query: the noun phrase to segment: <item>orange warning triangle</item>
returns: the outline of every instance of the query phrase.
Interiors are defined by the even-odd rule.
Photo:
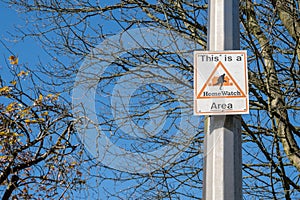
[[[221,61],[219,61],[209,77],[200,91],[197,96],[197,99],[206,98],[237,98],[246,97],[246,96],[234,79],[225,67]],[[209,94],[204,92],[208,86],[215,86],[220,88],[220,92],[216,92],[213,94],[209,95],[205,95],[205,94]],[[222,84],[220,84],[219,85],[218,80],[220,76],[216,76],[215,74],[220,67],[224,70],[223,79]],[[222,86],[224,88],[229,87],[227,86],[234,87],[238,90],[235,92],[221,91]]]

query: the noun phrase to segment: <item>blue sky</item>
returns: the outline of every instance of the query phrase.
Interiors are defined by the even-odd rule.
[[[0,37],[1,41],[5,43],[9,50],[19,57],[20,66],[21,68],[23,64],[33,68],[38,64],[39,58],[46,62],[49,61],[51,62],[51,58],[46,55],[43,51],[43,49],[38,42],[33,39],[28,38],[24,40],[18,41],[14,40],[14,38],[9,34],[17,34],[15,27],[22,27],[26,28],[26,23],[21,14],[19,14],[15,11],[7,7],[7,6],[0,2],[0,18],[1,16],[0,25],[1,26],[0,33]],[[8,64],[8,58],[11,54],[0,42],[0,50],[1,54],[0,61],[0,71],[1,77],[10,82],[9,70],[8,70],[10,66],[6,66],[6,61]],[[113,183],[108,181],[109,182],[104,183],[108,186]],[[248,148],[253,148],[253,146],[245,146]]]
[[[9,65],[8,57],[13,54],[19,57],[19,63],[18,70],[26,66],[34,70],[40,59],[44,61],[42,63],[51,62],[51,58],[46,55],[43,51],[43,49],[40,45],[36,40],[29,38],[24,39],[26,40],[17,40],[10,34],[14,34],[18,35],[16,28],[20,28],[25,30],[27,28],[25,19],[23,19],[23,16],[0,2],[0,8],[1,26],[0,33],[1,41],[6,45],[0,44],[1,57],[0,62],[0,69],[1,77],[7,82],[11,81],[12,76],[10,76],[9,70],[12,66]],[[125,188],[130,187],[130,181],[123,185],[113,185],[113,181],[107,180],[100,185],[98,195],[104,198],[104,189],[113,193],[115,189],[120,191]],[[119,30],[120,28],[116,23],[115,26],[109,28],[111,29],[115,28]],[[105,175],[109,177],[111,173],[106,171]]]
[[[23,40],[15,38],[11,35],[17,35],[18,33],[16,28],[26,29],[26,21],[22,17],[22,15],[0,2],[0,28],[1,26],[0,32],[0,36],[1,40],[7,47],[0,43],[0,72],[3,79],[9,78],[9,75],[7,67],[6,62],[11,54],[8,50],[12,51],[15,55],[19,57],[19,61],[20,65],[34,66],[38,63],[38,59],[42,57],[43,59],[47,59],[42,49],[39,45],[37,41],[29,38]]]

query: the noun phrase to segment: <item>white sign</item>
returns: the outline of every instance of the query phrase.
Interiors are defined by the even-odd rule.
[[[219,115],[242,114],[249,114],[248,82],[247,63],[247,51],[237,51],[232,50],[228,51],[195,51],[194,54],[194,115]]]

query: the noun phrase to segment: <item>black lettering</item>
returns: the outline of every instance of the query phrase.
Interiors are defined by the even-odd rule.
[[[215,56],[217,57],[214,57],[214,61],[217,62],[219,61],[219,57]]]
[[[226,56],[225,54],[225,61],[232,61],[232,56]]]
[[[236,61],[242,61],[242,57],[241,56],[237,56]]]
[[[202,63],[205,59],[204,60],[205,56],[205,55],[198,55],[201,57]]]
[[[227,91],[221,91],[223,96],[226,96],[227,95]]]
[[[211,110],[216,109],[217,109],[216,103],[213,102],[211,108]]]
[[[198,55],[200,58],[202,62],[218,62],[220,60],[218,56],[212,55]]]
[[[232,103],[224,104],[226,103],[220,104],[216,104],[214,101],[211,106],[211,110],[232,110],[233,108],[233,107]]]

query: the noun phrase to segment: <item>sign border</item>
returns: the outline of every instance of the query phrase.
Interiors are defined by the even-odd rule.
[[[249,104],[248,85],[248,75],[247,70],[248,72],[247,65],[247,51],[245,50],[234,50],[214,51],[205,51],[198,50],[194,51],[194,114],[197,115],[226,115],[245,114],[249,114]],[[197,79],[198,81],[198,68],[197,55],[200,54],[206,54],[210,55],[217,54],[221,55],[224,54],[240,54],[244,55],[244,61],[243,65],[244,69],[243,68],[244,73],[245,87],[245,91],[241,90],[245,93],[245,97],[235,97],[233,98],[238,98],[245,99],[246,107],[246,109],[238,110],[232,110],[212,111],[208,111],[202,112],[197,109],[197,102],[199,99],[197,98],[198,94]],[[221,63],[224,67],[226,70],[225,63],[224,65],[222,61]],[[208,80],[207,79],[203,86],[204,87]],[[230,99],[230,97],[227,97],[223,99]],[[218,61],[218,64],[214,67],[216,68],[220,61]],[[210,98],[212,99],[216,98],[221,98],[219,97]],[[237,86],[239,86],[240,87],[238,83]],[[209,76],[208,79],[210,78]]]

